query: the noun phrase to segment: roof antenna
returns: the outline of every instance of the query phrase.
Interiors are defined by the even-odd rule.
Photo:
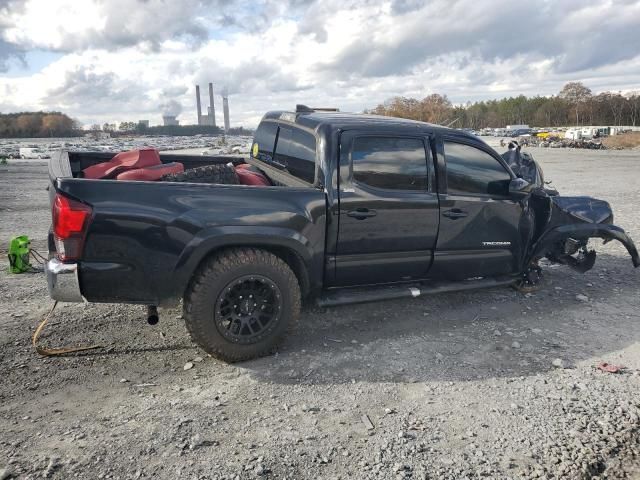
[[[460,117],[457,117],[445,125],[443,126],[446,128],[447,128],[454,124],[460,120]]]
[[[338,108],[329,107],[331,108],[323,107],[309,107],[305,105],[300,104],[296,104],[296,113],[309,113],[318,111],[333,112],[339,112]]]

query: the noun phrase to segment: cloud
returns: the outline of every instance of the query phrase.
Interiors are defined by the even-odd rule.
[[[640,2],[602,2],[598,0],[565,0],[560,6],[545,2],[513,2],[509,0],[495,0],[489,3],[472,0],[437,0],[427,4],[408,1],[394,4],[390,14],[383,6],[371,10],[365,21],[353,26],[360,29],[360,34],[339,53],[335,60],[323,66],[344,77],[358,75],[374,77],[406,73],[442,56],[465,52],[481,61],[503,60],[526,54],[532,61],[551,57],[558,72],[579,71],[633,58],[638,55],[637,46],[640,42]],[[615,37],[615,48],[611,43]]]
[[[284,66],[273,64],[257,59],[249,59],[230,66],[218,66],[207,62],[201,65],[196,78],[196,83],[203,85],[213,82],[217,93],[221,92],[222,88],[227,88],[228,94],[233,95],[238,94],[247,95],[264,93],[297,92],[307,90],[311,86],[303,84],[297,79],[295,74],[290,74]]]
[[[5,29],[3,36],[6,41],[29,48],[49,49],[66,52],[98,48],[113,49],[138,45],[157,52],[165,40],[180,39],[194,45],[199,45],[208,39],[210,29],[219,25],[216,20],[226,18],[223,12],[229,2],[222,0],[182,0],[178,1],[156,0],[30,0],[23,3],[20,9],[16,8],[17,2],[9,2],[5,8]]]
[[[162,116],[178,116],[182,111],[182,105],[177,101],[173,99],[170,99],[160,105],[159,108],[162,112]]]
[[[13,59],[18,61],[24,65],[25,63],[25,52],[19,48],[14,45],[4,41],[5,40],[0,39],[0,73],[8,71],[9,67],[9,61]]]
[[[22,5],[15,1],[11,0],[0,0],[0,73],[8,71],[8,62],[12,59],[16,59],[20,62],[24,63],[24,50],[21,46],[9,42],[4,39],[5,33],[7,29],[11,24],[7,21],[8,12],[12,9],[20,9]]]
[[[67,71],[61,84],[47,91],[48,102],[62,110],[78,111],[89,107],[92,113],[98,113],[112,111],[117,104],[122,111],[132,107],[137,109],[149,102],[149,98],[143,85],[121,79],[113,72],[99,73],[94,65],[79,66],[71,71]]]
[[[228,87],[233,125],[254,126],[266,110],[293,107],[297,102],[360,111],[397,95],[422,97],[435,92],[447,94],[454,103],[522,94],[556,94],[567,81],[582,80],[596,92],[604,90],[637,90],[640,86],[640,28],[640,0],[565,0],[559,4],[545,0],[518,3],[510,0],[432,0],[428,2],[413,0],[183,0],[0,0],[0,70],[9,68],[9,75],[0,76],[0,108],[24,109],[61,109],[87,123],[147,118],[159,124],[162,110],[179,111],[181,123],[196,122],[194,84],[203,87],[203,105],[208,104],[206,84],[213,81],[217,105],[222,88]],[[32,49],[61,52],[33,71],[18,70],[20,58],[32,59]]]

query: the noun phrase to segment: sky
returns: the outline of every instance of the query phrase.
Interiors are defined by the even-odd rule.
[[[524,94],[529,96],[556,94],[567,81],[581,81],[594,91],[640,91],[640,0],[524,0],[393,0],[387,1],[339,0],[0,0],[0,112],[47,110],[61,111],[86,124],[146,120],[159,125],[163,113],[175,113],[182,124],[196,123],[195,85],[200,83],[204,113],[208,104],[207,83],[214,82],[217,123],[222,124],[221,91],[228,89],[232,126],[255,127],[266,110],[294,108],[297,103],[318,107],[336,107],[343,111],[363,111],[397,95],[422,98],[432,93],[446,94],[454,104]]]

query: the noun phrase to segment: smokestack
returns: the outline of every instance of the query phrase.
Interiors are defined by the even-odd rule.
[[[226,88],[225,89],[223,95],[223,104],[224,122],[225,132],[227,132],[230,128],[229,108],[228,101],[228,94]]]
[[[200,90],[199,85],[196,85],[196,91],[197,111],[197,119],[198,125],[201,125],[202,123],[201,100],[200,102]]]
[[[209,120],[212,126],[214,127],[216,126],[215,115],[214,99],[213,88],[213,84],[209,82],[209,94],[210,106],[208,114],[209,114]]]

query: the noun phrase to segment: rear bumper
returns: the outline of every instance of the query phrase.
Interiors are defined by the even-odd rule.
[[[65,302],[84,302],[80,289],[78,270],[78,263],[65,264],[54,258],[48,261],[45,266],[49,293],[53,300]]]

